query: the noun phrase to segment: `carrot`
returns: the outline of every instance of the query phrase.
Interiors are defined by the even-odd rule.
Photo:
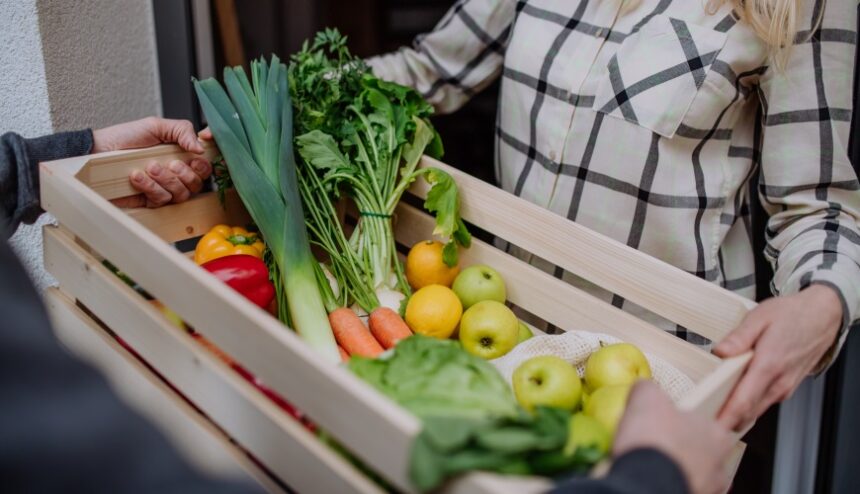
[[[357,315],[350,308],[339,308],[329,314],[329,320],[332,331],[338,344],[351,356],[375,357],[382,353],[383,349]]]
[[[350,358],[349,354],[339,345],[338,346],[338,350],[340,354],[342,362],[348,362]]]
[[[399,314],[387,307],[379,307],[373,311],[369,317],[369,323],[370,331],[376,339],[386,350],[394,347],[397,342],[412,335],[412,332]]]

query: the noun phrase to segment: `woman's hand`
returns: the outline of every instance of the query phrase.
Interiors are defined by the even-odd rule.
[[[803,379],[811,373],[834,342],[842,322],[842,307],[838,296],[834,290],[824,285],[813,285],[796,294],[768,299],[749,312],[740,325],[714,348],[714,353],[721,357],[732,357],[754,349],[754,356],[747,370],[721,411],[718,420],[723,426],[736,431],[743,430],[773,404],[789,398]]]
[[[185,201],[202,189],[204,181],[212,174],[212,166],[205,158],[193,158],[188,162],[174,160],[164,167],[156,163],[149,164],[146,169],[146,173],[136,170],[129,176],[132,187],[141,192],[141,195],[115,200],[115,204],[121,207],[158,207],[172,202],[177,203]],[[176,143],[186,151],[199,154],[205,151],[198,139],[192,124],[186,120],[175,120],[152,117],[121,124],[93,131],[93,153],[147,147],[164,143]]]

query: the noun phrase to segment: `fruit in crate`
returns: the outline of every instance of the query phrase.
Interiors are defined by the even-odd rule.
[[[599,452],[604,454],[608,452],[611,445],[612,438],[609,432],[603,424],[592,417],[582,412],[578,412],[572,415],[569,423],[568,438],[564,451],[568,455],[574,454],[578,448],[596,448]]]
[[[519,329],[519,321],[511,310],[502,303],[490,300],[485,300],[474,305],[464,312],[460,321],[459,339],[465,349],[470,353],[488,360],[500,357],[508,353],[518,343]]]
[[[525,324],[521,321],[519,321],[518,339],[518,343],[521,343],[533,337],[534,335],[531,329]]]
[[[502,303],[506,302],[506,288],[504,280],[499,273],[490,267],[485,265],[474,265],[465,269],[454,279],[452,288],[460,299],[465,309],[467,309],[479,302],[486,300],[493,300]]]
[[[199,240],[195,249],[194,261],[200,265],[215,259],[226,256],[243,254],[261,258],[265,247],[259,236],[241,227],[220,224],[215,226]]]
[[[542,406],[573,410],[579,405],[582,391],[582,384],[576,369],[569,363],[558,357],[550,355],[531,357],[521,364],[513,373],[512,380],[515,395],[521,406],[531,411],[537,406]]]
[[[201,266],[229,286],[244,296],[259,307],[268,310],[275,296],[275,289],[269,278],[269,270],[265,263],[257,257],[246,255],[232,255],[215,259],[205,263]]]
[[[593,391],[606,386],[631,384],[640,379],[650,379],[652,375],[650,366],[644,354],[635,346],[629,343],[618,343],[605,346],[590,355],[585,368],[585,378],[588,389]]]
[[[457,326],[463,313],[460,301],[451,289],[441,285],[433,284],[424,287],[413,293],[407,304],[405,312],[405,320],[410,329],[416,333],[442,339],[450,338]]]
[[[614,436],[615,431],[624,413],[628,396],[632,386],[628,384],[623,385],[613,385],[601,387],[590,394],[584,409],[584,413],[600,422],[609,432],[610,436]]]
[[[445,247],[441,242],[429,240],[417,243],[413,246],[407,256],[406,263],[406,278],[412,288],[417,290],[430,285],[441,285],[449,288],[460,271],[459,266],[456,261],[452,267],[446,264],[443,252]]]

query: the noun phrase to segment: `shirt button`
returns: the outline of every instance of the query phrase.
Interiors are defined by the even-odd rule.
[[[557,156],[555,151],[553,149],[551,152],[550,150],[549,156],[550,160],[555,161]]]
[[[602,28],[600,28],[596,31],[595,36],[598,38],[602,38],[604,33],[604,29]]]

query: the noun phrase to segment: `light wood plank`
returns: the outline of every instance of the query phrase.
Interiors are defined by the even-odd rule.
[[[154,162],[166,166],[171,160],[181,160],[187,162],[196,157],[202,157],[211,161],[220,154],[214,143],[210,141],[200,141],[205,151],[200,155],[184,151],[176,145],[162,145],[144,149],[107,152],[81,158],[81,165],[74,173],[79,173],[78,178],[103,197],[107,199],[115,199],[135,195],[139,192],[131,187],[128,177],[133,170],[145,170],[147,165]],[[88,164],[84,169],[83,164]]]
[[[565,330],[576,329],[606,333],[635,344],[643,350],[665,359],[695,381],[699,381],[720,365],[720,359],[607,303],[600,300],[583,291],[484,242],[474,239],[471,247],[460,251],[462,265],[482,263],[493,266],[506,281],[508,299],[518,306]],[[407,245],[428,239],[433,229],[433,218],[405,203],[397,207],[397,239]]]
[[[60,222],[89,244],[99,246],[99,252],[195,327],[207,328],[206,336],[310,416],[319,425],[400,490],[412,493],[407,471],[412,442],[421,429],[418,419],[345,370],[324,362],[294,334],[266,313],[235,294],[230,288],[218,282],[184,255],[169,246],[157,235],[117,208],[75,177],[84,177],[89,157],[81,157],[42,163],[40,167],[42,206],[56,216]],[[158,146],[146,152],[164,161],[181,154],[175,146]],[[483,484],[467,475],[451,485],[479,489]],[[133,158],[137,156],[136,152],[110,153],[115,160],[126,154]]]
[[[681,409],[697,411],[708,417],[716,417],[729,395],[743,374],[752,357],[752,351],[739,356],[723,360],[721,365],[714,371],[703,378],[693,390],[682,398],[678,405]]]
[[[564,218],[431,158],[424,157],[420,166],[440,168],[453,176],[461,192],[461,214],[468,221],[542,258],[691,330],[713,340],[719,341],[739,324],[743,317],[755,303]],[[420,197],[425,197],[429,187],[424,180],[417,180],[411,190]]]
[[[120,211],[103,200],[135,194],[126,181],[129,172],[154,160],[163,162],[188,156],[175,146],[159,146],[151,149],[60,161],[42,166],[43,205],[78,235],[195,326],[213,328],[207,336],[307,412],[315,420],[401,489],[408,490],[407,467],[409,447],[420,426],[416,419],[349,374],[319,361],[301,341],[262,311],[243,300],[233,298],[231,292],[163,242],[193,237],[217,222],[232,222],[237,210],[211,211],[214,194],[203,195],[186,205],[172,206],[159,211],[145,210]],[[436,165],[453,175],[462,192],[464,218],[562,267],[714,340],[720,338],[755,304],[602,236],[426,157],[422,166]],[[463,259],[491,264],[508,278],[519,280],[510,290],[511,301],[561,327],[583,323],[633,342],[658,355],[674,355],[677,365],[701,384],[687,399],[686,407],[713,414],[717,410],[743,370],[743,357],[723,362],[665,333],[483,243],[477,242]],[[429,230],[428,217],[412,210],[415,226],[398,228],[401,241],[419,237]],[[451,484],[450,489],[474,489],[488,493],[498,479],[484,480],[478,473]],[[420,180],[412,190],[420,196],[428,189]],[[206,143],[209,157],[218,151]],[[339,407],[330,407],[331,400],[338,400]]]
[[[95,313],[146,360],[166,376],[184,395],[207,412],[209,416],[283,479],[301,492],[315,492],[317,488],[330,492],[379,493],[380,489],[352,466],[263,395],[230,367],[204,348],[185,332],[173,326],[162,313],[128,287],[90,255],[75,244],[72,238],[52,227],[45,227],[45,265],[61,285]]]
[[[225,193],[225,204],[223,208],[220,203],[215,192],[203,193],[184,203],[154,209],[146,208],[126,209],[126,213],[144,226],[167,242],[175,242],[204,234],[217,224],[227,224],[233,226],[242,226],[250,224],[251,220],[235,191],[231,189]]]
[[[128,368],[142,377],[142,382],[158,390],[163,398],[163,405],[177,408],[181,414],[184,426],[199,429],[213,438],[249,475],[263,486],[269,493],[281,493],[285,492],[275,481],[236,446],[225,433],[191,406],[149,369],[119,345],[117,341],[102,330],[100,326],[74,304],[72,300],[55,287],[49,287],[44,294],[44,301],[54,326],[58,331],[71,332],[87,344],[88,354],[97,354],[107,359],[121,359]]]

